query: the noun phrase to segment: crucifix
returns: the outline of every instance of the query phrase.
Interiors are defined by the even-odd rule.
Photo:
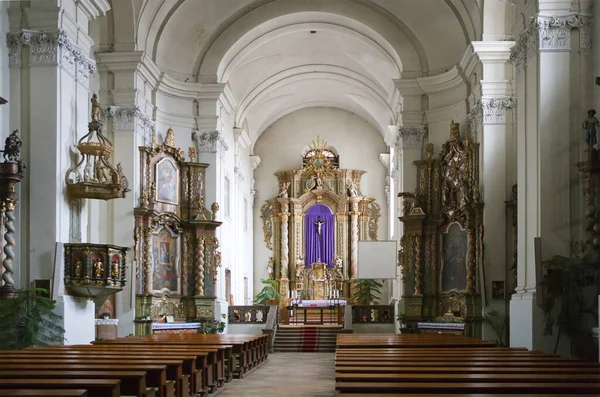
[[[319,237],[320,239],[321,237],[321,233],[322,225],[326,223],[326,221],[321,220],[321,218],[319,215],[317,221],[312,222],[316,225],[317,229],[317,233]]]

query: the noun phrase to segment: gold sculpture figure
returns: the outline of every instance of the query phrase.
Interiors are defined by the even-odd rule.
[[[103,278],[104,268],[103,264],[101,261],[97,261],[94,266],[94,274],[95,278]]]
[[[82,275],[83,265],[81,260],[77,260],[75,266],[75,277],[82,277]]]
[[[175,145],[175,133],[173,129],[171,128],[169,128],[166,133],[165,142],[166,145],[172,147],[176,146]]]
[[[456,140],[460,139],[459,124],[460,123],[455,123],[453,119],[451,122],[451,128],[450,139],[452,140]]]
[[[290,182],[283,182],[280,186],[280,190],[278,196],[280,198],[288,198],[288,189],[290,185]]]
[[[100,121],[101,114],[101,110],[100,105],[98,101],[97,94],[93,94],[91,101],[92,105],[91,115],[92,121]]]
[[[188,151],[189,159],[190,157],[190,162],[195,162],[197,159],[197,149],[194,147],[189,147]]]
[[[120,278],[119,275],[119,263],[115,261],[115,262],[112,263],[111,268],[111,274],[113,279],[117,280]]]

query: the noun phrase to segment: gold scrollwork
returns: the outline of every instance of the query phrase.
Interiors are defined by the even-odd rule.
[[[378,230],[378,222],[381,215],[381,208],[379,204],[375,202],[372,202],[369,207],[369,236],[370,240],[375,241],[377,240]]]
[[[273,250],[272,238],[273,234],[273,226],[272,222],[273,208],[272,204],[266,203],[262,205],[260,212],[262,212],[260,216],[263,223],[264,242],[269,250]]]

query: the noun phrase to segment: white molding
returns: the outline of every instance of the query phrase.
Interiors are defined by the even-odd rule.
[[[182,128],[196,129],[196,124],[195,119],[193,116],[181,114],[178,114],[167,112],[159,108],[155,109],[155,118],[156,122],[170,126],[176,126]]]
[[[61,28],[50,31],[22,30],[20,32],[8,33],[6,37],[6,41],[9,51],[9,66],[14,67],[22,67],[22,52],[24,47],[28,48],[30,53],[29,62],[29,66],[56,66],[70,75],[76,81],[86,89],[89,89],[89,76],[96,72],[96,62],[84,55],[85,51],[75,44],[69,36]]]
[[[466,115],[466,102],[463,100],[455,104],[442,108],[429,110],[425,111],[426,115],[426,119],[428,124],[432,123],[441,122],[448,122],[448,120],[459,119]]]
[[[391,170],[390,169],[390,154],[388,153],[381,153],[379,156],[379,160],[386,170],[387,171]]]
[[[89,20],[92,20],[102,15],[105,15],[111,8],[110,3],[106,0],[74,0],[75,4],[85,13]]]
[[[248,134],[245,129],[241,128],[233,128],[233,132],[235,141],[237,143],[244,149],[248,148],[251,142],[250,138]]]
[[[517,99],[513,97],[508,97],[506,98],[482,98],[481,103],[482,110],[483,114],[483,121],[482,119],[484,125],[493,124],[506,124],[506,110],[516,108],[517,104]]]
[[[470,43],[474,53],[482,63],[505,63],[510,61],[511,48],[515,45],[516,41],[474,41]]]
[[[399,129],[397,125],[389,125],[385,135],[384,140],[387,145],[388,146],[392,147],[395,143],[399,132]]]
[[[250,160],[250,164],[252,171],[256,170],[256,169],[261,163],[262,159],[258,156],[252,155],[254,156],[249,156]]]

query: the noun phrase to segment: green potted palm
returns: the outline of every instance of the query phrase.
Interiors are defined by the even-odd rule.
[[[380,290],[384,285],[372,279],[356,279],[350,280],[351,294],[351,298],[354,303],[358,305],[369,305],[378,303],[380,296],[381,292]]]
[[[253,301],[254,304],[261,305],[277,305],[279,304],[278,300],[284,295],[277,291],[278,282],[272,279],[261,279],[261,283],[265,285],[261,291],[257,294]]]
[[[13,297],[0,300],[0,350],[18,350],[30,347],[38,347],[50,344],[62,344],[64,340],[64,329],[58,324],[63,318],[53,312],[56,306],[55,301],[49,299],[47,289],[34,289],[17,291]]]

